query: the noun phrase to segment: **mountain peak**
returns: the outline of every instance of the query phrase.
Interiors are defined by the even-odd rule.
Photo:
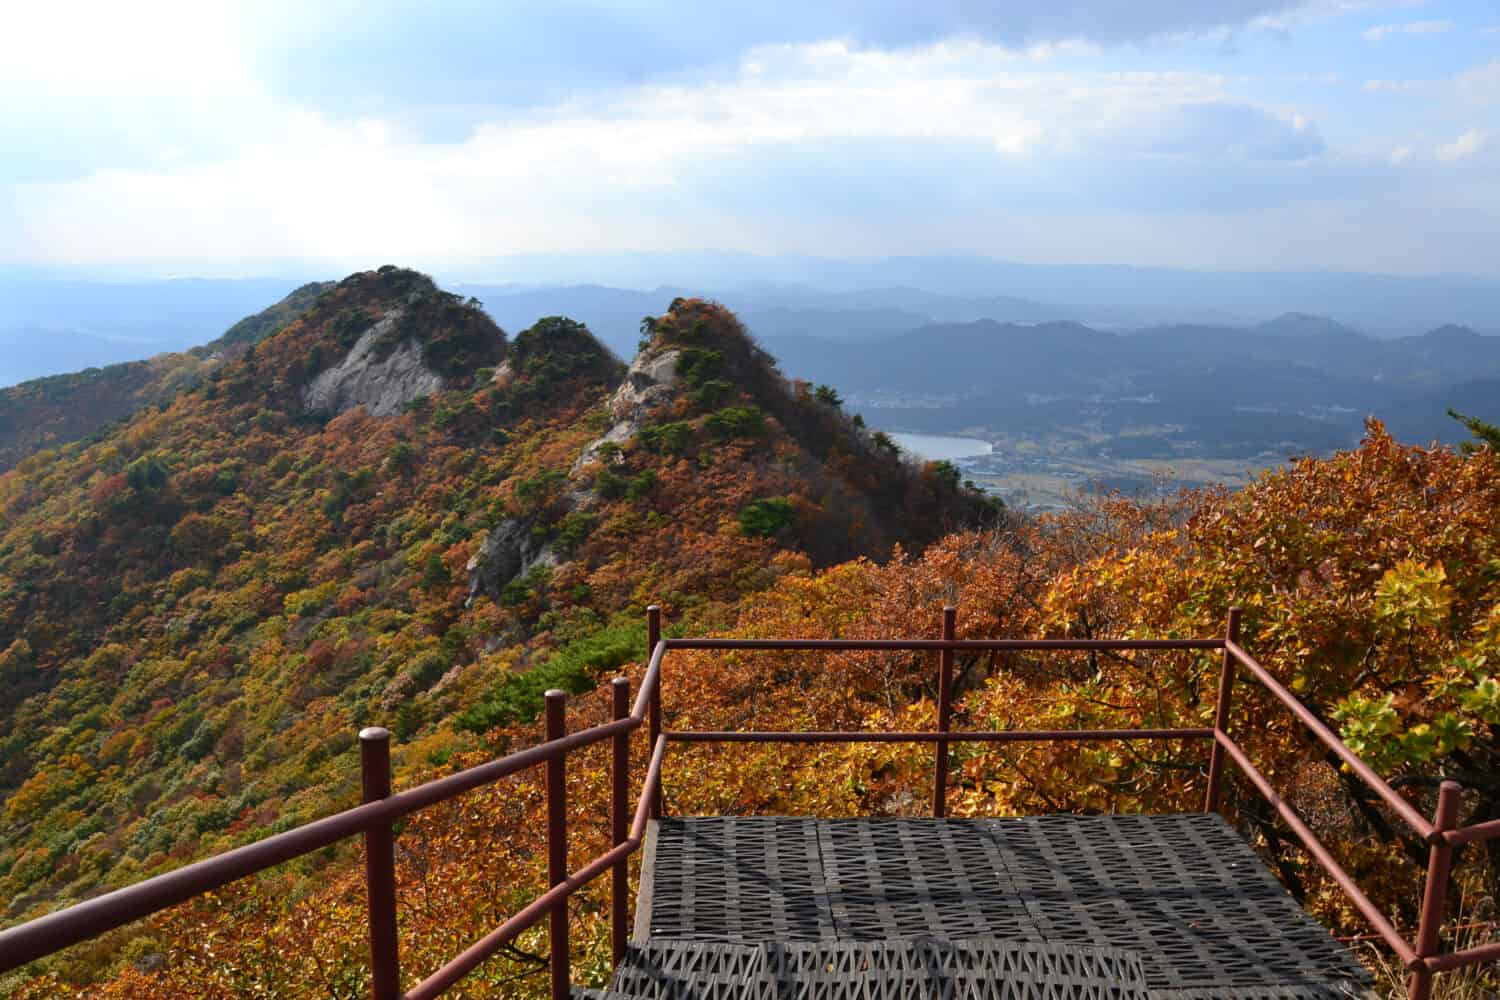
[[[362,406],[373,416],[389,416],[418,399],[448,388],[472,383],[478,370],[496,366],[508,353],[507,337],[481,309],[478,301],[441,290],[426,274],[389,265],[377,270],[353,273],[322,293],[300,319],[265,340],[233,370],[222,370],[223,387],[233,394],[280,398],[285,408],[333,415]]]
[[[1357,332],[1329,318],[1300,312],[1287,312],[1271,320],[1261,323],[1254,327],[1255,331],[1275,336],[1299,337],[1336,336],[1341,337],[1360,336]]]
[[[1481,334],[1469,327],[1462,325],[1449,323],[1431,330],[1421,336],[1425,339],[1439,341],[1467,341],[1482,338]]]
[[[680,297],[672,300],[666,313],[643,326],[643,333],[649,334],[642,344],[644,350],[659,350],[673,347],[689,350],[710,350],[720,352],[730,369],[741,375],[749,375],[752,369],[774,368],[774,359],[753,340],[733,312],[718,303],[703,299]]]

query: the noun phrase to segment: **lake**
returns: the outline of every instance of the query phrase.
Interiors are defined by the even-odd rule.
[[[890,433],[889,435],[904,452],[926,460],[952,460],[975,457],[991,454],[994,446],[988,442],[972,438],[904,433]]]

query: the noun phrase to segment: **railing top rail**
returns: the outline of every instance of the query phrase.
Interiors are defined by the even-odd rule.
[[[1442,837],[1433,824],[1361,759],[1321,720],[1244,649],[1232,640],[1225,640],[1224,645],[1227,651],[1296,716],[1312,733],[1342,761],[1422,838],[1429,840]]]
[[[1417,960],[1417,953],[1386,916],[1360,888],[1305,823],[1275,790],[1261,771],[1256,768],[1243,748],[1222,730],[1217,730],[1214,736],[1251,783],[1273,808],[1301,842],[1311,856],[1319,863],[1376,931],[1397,954],[1405,966]]]
[[[935,731],[776,731],[759,730],[707,731],[667,731],[664,735],[672,742],[695,743],[889,743],[1035,742],[1162,740],[1213,740],[1216,732],[1210,728],[1143,729],[1087,730],[998,730],[976,731],[951,730]]]
[[[951,640],[935,639],[781,639],[671,638],[662,640],[662,645],[672,649],[720,650],[768,650],[927,651],[931,650],[984,651],[1072,650],[1077,651],[1147,650],[1215,650],[1225,647],[1222,638],[1150,640],[1142,639],[955,639]]]
[[[1451,846],[1458,846],[1473,842],[1500,838],[1500,819],[1496,819],[1471,825],[1442,833],[1443,839]]]
[[[659,686],[663,659],[668,646],[666,640],[661,640],[651,652],[647,667],[629,717],[639,722],[645,720],[652,694]]]
[[[0,932],[0,972],[8,971],[38,958],[152,914],[232,882],[334,844],[377,825],[388,824],[423,809],[624,732],[634,731],[644,723],[641,717],[631,716],[565,736],[415,787],[380,800],[355,807],[48,914]]]

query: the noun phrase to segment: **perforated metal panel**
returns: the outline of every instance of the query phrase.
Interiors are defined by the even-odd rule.
[[[631,949],[612,983],[612,996],[658,1000],[896,1000],[900,998],[946,1000],[1147,1000],[1145,981],[1138,959],[1128,953],[1030,944],[921,940],[896,942],[783,942],[757,946],[663,940]]]
[[[650,885],[642,888],[642,905],[637,918],[637,937],[754,943],[777,940],[834,940],[837,936],[830,909],[817,823],[800,818],[768,817],[751,819],[729,818],[666,820],[656,826],[649,859]],[[666,892],[658,905],[655,894]]]
[[[638,935],[656,943],[665,939],[757,945],[764,942],[888,942],[928,938],[1116,949],[1138,955],[1152,996],[1180,1000],[1213,997],[1284,999],[1365,996],[1369,977],[1351,955],[1299,908],[1240,837],[1216,814],[1168,816],[1036,817],[988,820],[724,818],[663,820],[656,830],[651,885],[644,893]]]

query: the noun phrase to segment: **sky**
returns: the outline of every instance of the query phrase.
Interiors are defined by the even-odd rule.
[[[1500,273],[1500,5],[1491,0],[862,0],[736,3],[470,2],[138,0],[130,4],[53,1],[10,8],[0,40],[0,265],[198,264],[203,273],[281,259],[433,260],[529,254],[712,250],[849,257],[964,252],[1037,263],[1107,263],[1216,269]]]

